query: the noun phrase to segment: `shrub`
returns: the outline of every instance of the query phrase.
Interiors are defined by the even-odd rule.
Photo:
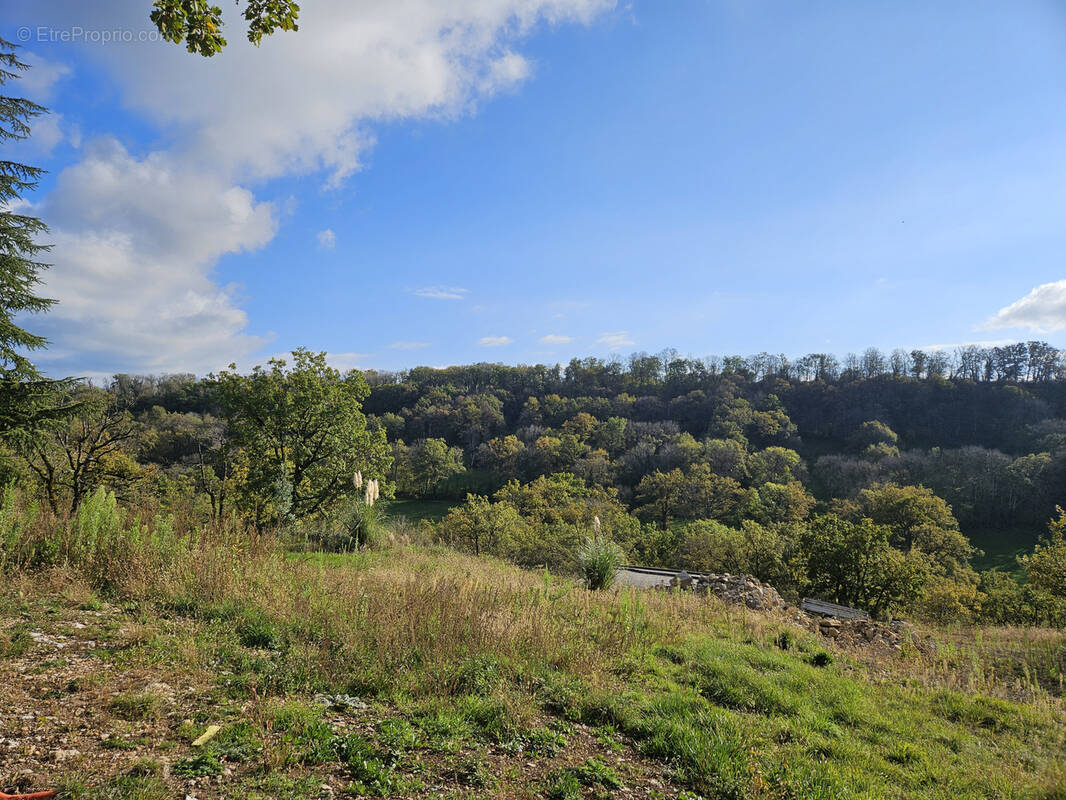
[[[587,586],[590,590],[600,590],[609,588],[613,583],[618,570],[623,562],[623,552],[616,544],[600,535],[587,537],[578,554],[578,564]]]
[[[379,546],[384,541],[385,517],[381,507],[366,503],[362,498],[349,503],[334,517],[326,519],[318,530],[308,536],[309,540],[322,550],[329,552],[351,552],[362,548]]]

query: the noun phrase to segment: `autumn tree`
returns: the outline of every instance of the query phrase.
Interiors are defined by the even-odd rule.
[[[261,526],[286,516],[299,520],[327,510],[340,499],[356,491],[351,478],[358,469],[366,479],[383,476],[389,465],[388,448],[383,429],[368,430],[360,405],[370,391],[362,374],[356,371],[343,375],[327,364],[325,354],[301,349],[293,351],[291,369],[283,359],[271,359],[266,368],[258,366],[245,376],[236,372],[235,365],[209,379],[227,429],[227,437],[239,451],[236,461],[244,510]]]

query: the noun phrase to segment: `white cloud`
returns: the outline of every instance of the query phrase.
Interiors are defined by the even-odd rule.
[[[507,336],[487,336],[480,339],[478,343],[480,346],[489,347],[496,347],[510,345],[513,341],[513,339]]]
[[[425,348],[430,346],[430,342],[410,341],[396,341],[389,345],[390,348],[400,350],[412,350]]]
[[[367,126],[382,120],[462,114],[474,108],[478,101],[519,84],[531,74],[528,62],[512,48],[539,23],[587,22],[615,4],[612,0],[366,0],[320,0],[302,5],[299,32],[274,34],[257,49],[243,40],[244,21],[229,7],[224,9],[229,46],[212,59],[193,58],[180,47],[157,42],[85,49],[110,68],[130,106],[144,111],[164,127],[184,132],[182,147],[201,159],[245,176],[268,177],[326,169],[335,185],[361,167],[374,138]],[[48,10],[65,25],[145,27],[145,12],[142,0],[129,0],[86,9],[82,0],[52,3]]]
[[[552,345],[559,344],[565,344],[574,341],[572,337],[565,335],[553,334],[549,334],[540,338],[539,341],[544,344]]]
[[[336,240],[335,234],[332,230],[327,228],[317,233],[316,236],[319,248],[326,250],[333,250],[335,246]]]
[[[258,202],[249,189],[275,177],[325,171],[327,186],[336,187],[364,164],[376,123],[413,118],[446,118],[473,111],[479,101],[518,85],[531,74],[530,64],[514,48],[539,23],[587,22],[615,4],[613,0],[321,0],[303,5],[299,32],[269,36],[258,50],[244,41],[240,15],[226,7],[228,48],[211,60],[189,55],[182,47],[156,42],[83,47],[80,53],[108,71],[124,107],[157,125],[169,149],[153,153],[93,152],[62,173],[44,208],[56,243],[48,290],[62,302],[45,318],[55,349],[75,352],[60,365],[78,372],[199,370],[244,357],[263,341],[244,332],[248,322],[231,287],[218,286],[210,272],[223,254],[262,247],[273,238],[278,213],[270,204]],[[77,26],[99,30],[149,30],[143,0],[123,0],[90,6],[79,0],[42,4],[34,0],[12,0],[8,20],[11,24]],[[24,85],[45,97],[69,68],[36,59]],[[463,299],[465,289],[430,287],[415,294],[438,299]],[[64,129],[58,118],[53,131],[40,132],[53,140]],[[74,145],[81,135],[73,128],[67,135]]]
[[[36,118],[31,123],[32,132],[30,138],[20,141],[16,146],[44,156],[49,156],[57,145],[68,137],[64,132],[63,115],[56,113],[49,113]]]
[[[71,73],[71,68],[67,65],[59,62],[51,61],[29,51],[17,53],[20,60],[28,65],[29,69],[19,72],[19,78],[17,83],[8,85],[15,90],[15,95],[24,95],[35,101],[45,102],[51,99],[55,86],[58,81]]]
[[[55,189],[45,200],[40,213],[52,226],[51,268],[45,272],[43,293],[60,301],[48,314],[33,320],[33,326],[73,355],[52,363],[51,371],[79,374],[91,371],[122,370],[153,372],[208,371],[243,357],[264,344],[264,339],[243,334],[248,318],[236,304],[234,287],[221,287],[213,281],[209,271],[222,254],[259,249],[273,238],[276,227],[274,208],[268,203],[257,203],[251,193],[212,176],[183,170],[166,155],[158,152],[138,160],[112,139],[91,142],[83,161],[60,172]]]
[[[420,297],[432,299],[449,300],[463,300],[465,295],[469,293],[468,289],[456,287],[438,286],[434,287],[426,287],[412,290],[413,294]]]
[[[630,339],[628,331],[616,331],[602,334],[597,341],[601,344],[605,344],[612,349],[619,349],[623,347],[635,345],[635,341]]]
[[[983,329],[1028,328],[1039,333],[1055,332],[1066,328],[1066,279],[1037,286],[1024,297],[1001,309],[981,326]]]

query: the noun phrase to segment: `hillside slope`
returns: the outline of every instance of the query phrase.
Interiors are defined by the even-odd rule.
[[[904,643],[901,652],[847,649],[777,618],[723,605],[715,599],[628,590],[594,595],[570,583],[447,551],[406,547],[353,556],[286,556],[262,542],[255,547],[201,547],[166,568],[144,569],[134,561],[102,583],[81,569],[19,576],[3,589],[0,637],[0,789],[63,788],[63,796],[87,798],[400,796],[405,797],[513,797],[904,798],[1063,797],[1066,722],[1061,696],[1063,633],[984,630],[942,635],[935,652]],[[199,748],[191,743],[212,724],[222,728]]]

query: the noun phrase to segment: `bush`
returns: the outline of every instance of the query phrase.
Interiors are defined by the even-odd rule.
[[[578,554],[578,564],[587,586],[591,590],[607,589],[612,585],[617,572],[623,561],[623,552],[615,543],[598,535],[587,537]]]
[[[329,552],[352,552],[362,548],[379,546],[384,539],[385,517],[379,505],[368,505],[360,498],[344,506],[337,515],[325,520],[319,528],[308,536],[308,540],[322,550]]]

